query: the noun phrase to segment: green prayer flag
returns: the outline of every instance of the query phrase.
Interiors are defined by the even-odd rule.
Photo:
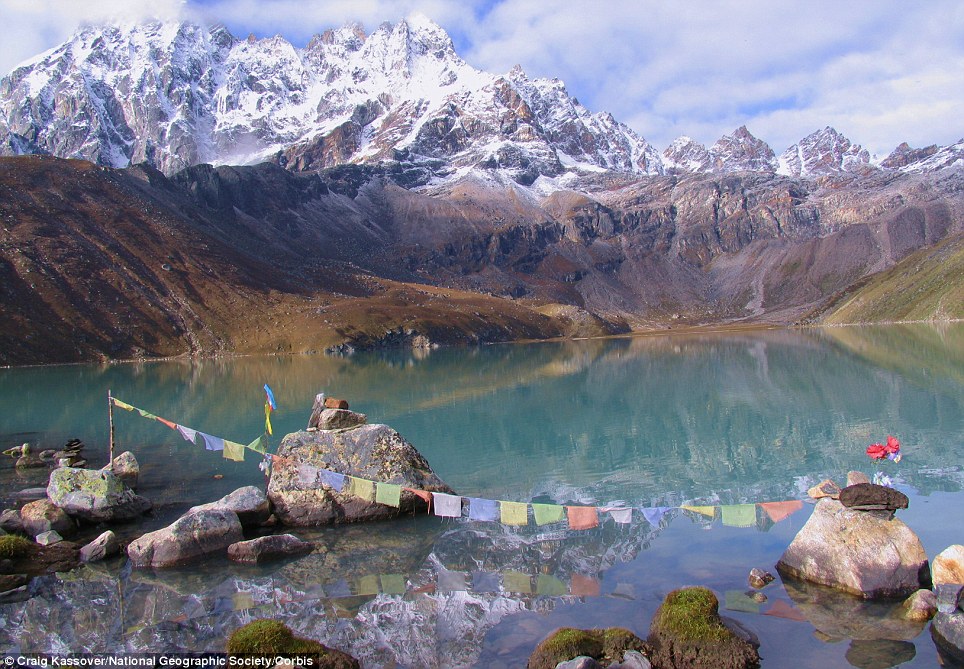
[[[244,445],[232,441],[224,440],[223,458],[239,462],[244,462]]]
[[[265,435],[261,435],[246,446],[247,448],[262,454],[265,454],[267,451],[267,440]]]
[[[564,517],[564,509],[563,505],[543,504],[533,503],[532,505],[536,524],[541,526],[548,524],[562,521]]]
[[[379,579],[378,575],[366,575],[359,579],[356,585],[356,595],[376,595],[379,591]]]
[[[133,411],[135,407],[122,401],[116,398],[112,397],[113,404],[119,408],[129,411]]]
[[[723,525],[735,527],[750,527],[756,525],[756,508],[754,504],[743,504],[739,505],[725,505],[721,507],[721,515]]]
[[[389,575],[381,575],[381,591],[386,594],[404,594],[406,590],[406,585],[405,576],[398,574],[391,574]]]
[[[137,409],[138,412],[142,417],[154,420],[158,419],[157,418],[157,416],[145,410],[141,409]]]
[[[375,485],[373,481],[363,479],[354,477],[351,477],[351,494],[366,501],[372,501],[375,491]]]
[[[376,489],[376,495],[375,502],[396,508],[400,507],[401,485],[378,482]]]
[[[523,593],[527,594],[532,592],[530,575],[514,571],[508,571],[503,574],[503,583],[505,591],[513,593]]]
[[[536,592],[540,595],[553,596],[563,596],[569,594],[566,584],[556,577],[551,575],[539,574],[537,578]]]
[[[501,522],[507,525],[524,526],[528,524],[527,503],[500,501]]]

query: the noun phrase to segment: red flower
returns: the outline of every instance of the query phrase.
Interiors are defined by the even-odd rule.
[[[887,454],[894,454],[899,453],[900,449],[900,443],[895,437],[888,435],[886,444],[885,449]]]
[[[869,446],[866,450],[867,455],[873,459],[877,460],[886,458],[887,454],[887,448],[882,444],[876,443]]]

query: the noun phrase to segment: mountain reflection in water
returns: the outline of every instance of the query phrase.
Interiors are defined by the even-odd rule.
[[[372,421],[394,426],[425,455],[439,476],[463,495],[505,500],[598,505],[677,506],[804,499],[806,489],[826,476],[842,481],[848,470],[873,471],[863,449],[893,433],[903,443],[904,462],[879,465],[912,500],[900,517],[919,534],[930,557],[960,539],[955,529],[964,526],[964,325],[920,326],[650,337],[431,351],[429,355],[393,352],[346,357],[272,357],[0,370],[0,446],[7,448],[26,440],[40,448],[56,448],[72,436],[84,440],[92,467],[106,459],[106,392],[179,423],[246,443],[263,429],[261,385],[268,381],[278,400],[274,436],[304,428],[315,392],[346,398]],[[800,657],[814,665],[845,666],[874,640],[823,630],[823,619],[778,581],[764,591],[769,600],[756,611],[739,609],[750,567],[770,569],[809,514],[808,506],[776,525],[758,510],[756,528],[734,528],[675,509],[655,528],[636,514],[628,527],[606,520],[599,529],[577,532],[554,526],[518,528],[422,515],[369,525],[294,531],[317,546],[315,552],[298,560],[261,567],[239,567],[219,555],[189,568],[157,572],[132,570],[123,558],[34,581],[31,600],[0,605],[0,647],[22,651],[220,651],[230,630],[257,617],[280,617],[298,632],[353,653],[368,667],[519,667],[543,635],[561,625],[621,624],[645,637],[652,614],[667,591],[686,584],[705,584],[738,609],[726,612],[761,636],[764,667],[798,666]],[[117,528],[128,538],[168,523],[193,504],[210,501],[242,485],[264,485],[256,461],[230,463],[189,445],[166,428],[132,415],[115,416],[120,448],[133,450],[142,466],[140,493],[155,501],[156,513],[141,524]],[[928,634],[907,633],[892,650],[912,666],[933,666],[937,658]],[[13,491],[43,482],[44,474],[21,476],[4,460],[0,480],[9,507]],[[814,629],[861,641],[850,649],[814,638]],[[870,612],[868,629],[885,614]]]

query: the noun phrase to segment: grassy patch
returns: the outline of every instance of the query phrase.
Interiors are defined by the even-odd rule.
[[[669,635],[677,639],[687,641],[722,641],[728,639],[732,634],[722,623],[718,615],[718,600],[709,588],[693,587],[673,591],[666,598],[654,618],[652,629]]]
[[[261,618],[239,628],[228,637],[226,649],[229,656],[252,656],[273,658],[280,656],[311,656],[317,659],[316,667],[331,669],[356,669],[360,666],[353,658],[339,651],[330,649],[317,641],[296,637],[288,627],[279,621]]]
[[[0,558],[5,559],[14,559],[28,555],[36,548],[34,543],[22,537],[14,535],[7,535],[0,537]]]
[[[583,630],[574,628],[560,628],[540,643],[531,656],[527,665],[528,669],[554,669],[558,664],[580,656],[592,657],[607,666],[612,662],[621,662],[626,650],[645,651],[646,645],[640,638],[628,630],[621,628]]]

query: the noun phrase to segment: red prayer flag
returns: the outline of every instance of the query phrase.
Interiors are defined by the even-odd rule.
[[[580,530],[591,529],[599,526],[598,513],[597,507],[581,506],[567,506],[566,508],[569,526],[573,530]]]
[[[784,519],[803,508],[803,502],[798,500],[787,501],[760,503],[760,505],[774,523],[779,522]]]
[[[571,580],[570,591],[573,596],[579,596],[596,597],[600,596],[600,583],[597,579],[587,576],[579,574],[573,574]]]
[[[173,430],[177,430],[177,425],[172,422],[160,417],[155,417],[157,421],[165,425]]]

